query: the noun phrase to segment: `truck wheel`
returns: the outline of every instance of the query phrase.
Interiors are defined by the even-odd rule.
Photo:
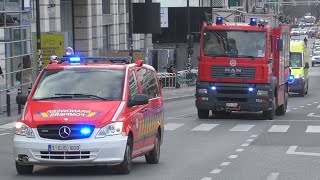
[[[158,164],[160,157],[160,141],[159,134],[157,134],[155,141],[154,147],[153,150],[148,153],[150,154],[145,155],[145,157],[147,164]]]
[[[263,111],[263,117],[268,120],[273,120],[275,115],[275,107],[276,109],[275,97],[273,97],[272,105],[272,109],[267,111]]]
[[[15,164],[16,166],[16,170],[18,173],[19,174],[25,175],[30,174],[32,174],[34,166],[32,165],[22,165],[16,162]]]
[[[286,93],[284,94],[285,100],[284,104],[281,105],[277,108],[276,113],[277,116],[281,116],[285,115],[287,109],[288,99],[288,93]]]
[[[209,110],[198,109],[198,118],[201,119],[205,119],[209,117]]]
[[[128,139],[127,145],[125,150],[124,159],[118,167],[118,172],[121,174],[129,174],[131,170],[132,166],[132,140],[130,139]]]

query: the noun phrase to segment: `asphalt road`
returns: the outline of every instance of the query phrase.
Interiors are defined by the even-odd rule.
[[[263,120],[259,113],[235,113],[228,117],[213,117],[203,120],[199,120],[196,115],[196,110],[193,98],[169,102],[165,104],[166,116],[164,143],[161,150],[161,157],[159,165],[147,165],[143,158],[135,159],[132,172],[128,175],[117,175],[110,169],[106,167],[90,168],[86,167],[70,168],[58,168],[36,167],[33,176],[21,176],[16,174],[12,154],[12,132],[6,129],[0,130],[0,180],[30,180],[39,179],[43,180],[72,179],[85,179],[100,180],[104,179],[121,180],[129,179],[140,180],[148,179],[157,180],[209,180],[213,179],[232,180],[277,180],[288,179],[292,180],[315,179],[320,179],[319,169],[320,165],[320,80],[320,67],[310,67],[310,85],[309,94],[304,97],[291,96],[289,100],[289,109],[287,114],[274,120]]]

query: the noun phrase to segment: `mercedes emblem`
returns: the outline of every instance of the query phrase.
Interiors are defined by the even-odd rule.
[[[71,134],[71,129],[70,128],[66,126],[62,126],[59,130],[59,135],[60,137],[66,139],[64,138],[68,138]]]

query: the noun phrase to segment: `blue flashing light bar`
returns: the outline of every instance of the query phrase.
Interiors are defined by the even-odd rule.
[[[83,127],[85,128],[81,128],[80,133],[85,136],[92,134],[91,133],[91,129],[87,127]]]
[[[257,18],[250,18],[250,25],[255,26],[257,25]]]
[[[216,90],[216,87],[214,86],[211,87],[212,90]]]
[[[291,82],[295,79],[294,75],[290,75],[289,78],[290,83]]]
[[[255,89],[251,87],[247,89],[249,90],[247,91],[251,92]]]
[[[217,26],[219,23],[219,25],[223,24],[223,17],[221,16],[217,16],[216,21]]]
[[[77,57],[74,56],[70,57],[57,57],[56,60],[63,61],[63,62],[76,63],[91,61],[107,61],[123,63],[131,63],[132,57],[128,56],[129,57]]]

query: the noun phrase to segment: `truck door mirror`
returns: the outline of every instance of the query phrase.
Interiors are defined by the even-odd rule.
[[[309,63],[307,61],[305,64],[305,68],[308,69],[309,69]]]
[[[283,49],[283,39],[277,39],[277,49],[278,51],[282,51]]]

